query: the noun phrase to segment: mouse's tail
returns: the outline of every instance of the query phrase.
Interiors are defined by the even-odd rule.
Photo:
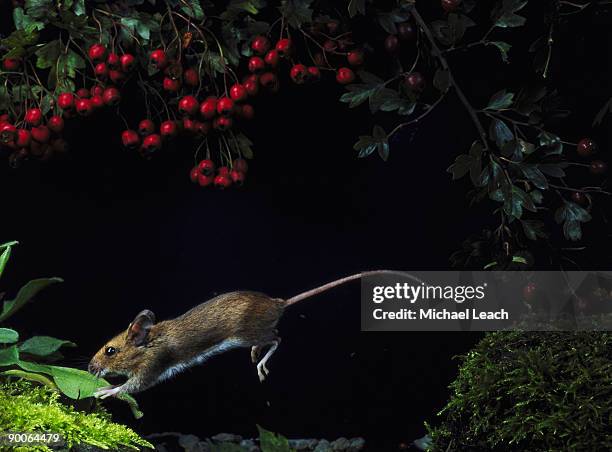
[[[427,285],[425,282],[405,272],[390,270],[375,270],[355,274],[330,282],[321,286],[302,293],[290,298],[285,301],[285,305],[287,306],[319,294],[351,281],[374,275],[393,274],[409,278],[418,283]]]

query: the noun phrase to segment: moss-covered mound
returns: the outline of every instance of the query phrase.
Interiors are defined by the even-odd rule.
[[[66,443],[65,448],[81,445],[90,445],[105,449],[115,450],[128,449],[136,449],[153,446],[130,429],[122,425],[115,424],[110,420],[110,415],[101,409],[97,409],[95,413],[88,414],[77,411],[71,407],[59,402],[60,395],[45,386],[38,386],[25,382],[14,382],[0,385],[0,432],[49,432],[60,433]],[[33,447],[29,446],[26,450],[34,450],[49,451],[50,447],[42,446]]]
[[[452,395],[448,404],[439,414],[437,425],[429,428],[434,451],[612,451],[612,334],[607,332],[498,332],[489,334],[470,352],[464,357],[457,379],[451,384]]]

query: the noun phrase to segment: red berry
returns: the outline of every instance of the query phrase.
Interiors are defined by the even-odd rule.
[[[528,284],[524,286],[523,291],[523,296],[526,301],[531,301],[534,297],[536,293],[537,289],[537,285],[533,282],[529,282]]]
[[[230,177],[233,183],[239,186],[243,185],[245,180],[245,174],[235,169],[230,170]]]
[[[136,61],[133,55],[129,54],[125,54],[121,56],[120,60],[120,64],[121,70],[125,72],[129,72],[133,70],[135,66]]]
[[[197,70],[193,68],[189,68],[184,71],[183,75],[185,84],[188,86],[193,87],[197,87],[199,84],[200,79]]]
[[[161,49],[157,49],[157,50],[152,51],[150,55],[150,61],[152,65],[158,69],[162,69],[165,68],[168,63],[168,61],[167,56],[165,51]]]
[[[114,67],[118,67],[120,63],[120,57],[116,53],[112,52],[110,53],[109,53],[106,61],[109,66]]]
[[[597,175],[605,173],[607,170],[607,164],[604,162],[599,160],[595,160],[591,162],[590,167],[590,172],[593,174],[597,174]]]
[[[174,79],[167,77],[166,76],[163,80],[163,89],[169,92],[175,92],[179,91],[181,87],[181,83],[180,79]]]
[[[5,58],[2,65],[4,70],[9,71],[16,71],[20,68],[21,64],[21,59],[17,58]]]
[[[221,131],[225,131],[232,127],[233,122],[232,118],[226,117],[217,117],[214,121],[212,126]]]
[[[63,131],[64,127],[64,119],[60,116],[55,115],[51,117],[50,117],[48,121],[47,122],[47,126],[51,131],[56,133],[60,133]]]
[[[269,72],[265,72],[259,77],[259,81],[261,85],[268,90],[274,92],[278,91],[279,86],[278,81],[276,74]]]
[[[445,12],[449,13],[450,12],[455,11],[458,7],[461,1],[462,0],[441,0],[441,5]]]
[[[31,135],[29,131],[24,129],[18,129],[15,141],[16,146],[21,148],[28,147],[31,141]]]
[[[89,57],[92,61],[101,61],[105,59],[107,50],[105,46],[101,43],[97,43],[90,46],[88,53]]]
[[[209,175],[199,174],[197,180],[199,185],[203,187],[209,186],[214,183],[215,176],[213,175]]]
[[[120,93],[118,89],[114,87],[108,87],[110,88],[106,88],[103,94],[103,100],[106,105],[111,106],[117,105],[120,101],[121,97]]]
[[[199,107],[199,103],[194,96],[186,96],[181,98],[178,105],[178,109],[181,114],[193,116],[197,113]]]
[[[253,107],[249,104],[244,104],[244,105],[238,107],[238,114],[240,118],[247,120],[252,120],[254,116],[254,111]]]
[[[265,64],[264,60],[260,57],[254,56],[249,59],[248,66],[249,71],[253,73],[257,73],[263,71],[265,68]]]
[[[252,75],[248,77],[247,77],[243,83],[243,85],[249,96],[256,96],[259,90],[259,81],[257,76],[256,75]]]
[[[231,186],[232,182],[232,180],[230,176],[225,174],[218,174],[214,179],[214,183],[215,187],[222,189],[225,189]]]
[[[167,120],[169,121],[164,121],[160,126],[160,135],[164,138],[170,138],[176,136],[178,132],[178,130],[177,126],[175,122],[171,120]]]
[[[290,72],[290,76],[293,81],[298,84],[302,84],[305,82],[308,75],[308,70],[305,65],[301,64],[296,64],[291,68]]]
[[[5,144],[9,143],[14,141],[17,133],[17,130],[15,126],[9,123],[5,123],[0,126],[0,140]]]
[[[217,109],[217,99],[214,97],[209,97],[201,104],[200,109],[200,113],[203,118],[208,119],[212,119],[216,115]]]
[[[84,116],[89,116],[92,112],[92,107],[91,102],[89,99],[83,98],[85,99],[78,99],[75,104],[76,110],[79,115]]]
[[[138,131],[141,136],[147,136],[153,134],[155,131],[155,125],[153,121],[149,119],[144,119],[142,120],[141,120],[138,127]]]
[[[104,106],[104,101],[102,96],[100,95],[93,95],[90,99],[91,104],[93,109],[98,109]]]
[[[94,71],[95,75],[99,78],[105,79],[109,74],[109,70],[107,65],[105,64],[107,63],[100,62],[102,63],[98,63],[94,68]]]
[[[65,110],[70,109],[74,107],[74,95],[71,93],[61,93],[58,97],[58,105],[61,109]]]
[[[76,94],[78,98],[89,98],[90,96],[90,91],[86,88],[79,88],[81,89],[77,90]]]
[[[337,48],[337,45],[335,41],[331,40],[328,40],[324,42],[323,47],[326,52],[335,52]]]
[[[195,133],[196,131],[196,122],[193,120],[189,118],[184,118],[183,121],[182,126],[183,124],[183,130],[188,133]]]
[[[583,138],[578,142],[577,147],[577,152],[580,156],[584,157],[588,157],[597,152],[597,145],[592,139],[588,138]]]
[[[347,56],[347,60],[350,65],[353,66],[359,66],[363,64],[364,60],[364,54],[362,50],[354,50],[350,52],[349,52]]]
[[[219,115],[224,116],[231,116],[234,110],[234,101],[231,99],[227,97],[222,97],[217,103],[217,111]]]
[[[584,205],[588,204],[588,199],[586,195],[582,192],[575,191],[577,192],[572,192],[571,197],[572,201],[580,205]]]
[[[93,96],[102,96],[104,92],[104,88],[102,86],[98,85],[95,86],[90,89],[90,94]]]
[[[236,83],[230,89],[230,98],[236,102],[240,102],[246,100],[248,93],[245,88],[242,84]]]
[[[276,68],[278,64],[280,57],[279,53],[277,50],[273,49],[274,50],[271,50],[265,55],[264,60],[266,64],[272,68]]]
[[[147,136],[143,139],[142,145],[142,149],[145,153],[149,154],[154,152],[160,150],[162,146],[162,141],[160,135],[156,134],[152,134]]]
[[[189,175],[190,173],[190,179],[193,183],[197,183],[198,181],[198,177],[200,174],[197,167],[195,167],[191,169]]]
[[[49,141],[50,137],[50,131],[48,127],[43,125],[44,126],[41,126],[35,127],[31,129],[31,135],[34,140],[40,143],[46,143]]]
[[[279,40],[276,45],[275,48],[279,53],[280,55],[284,57],[289,55],[292,51],[292,42],[289,38],[286,38]]]
[[[217,172],[218,175],[229,175],[230,171],[230,169],[226,166],[222,166],[221,168],[220,166]]]
[[[388,35],[385,40],[384,44],[385,50],[389,53],[393,54],[393,53],[397,52],[399,45],[399,41],[397,36],[395,35]]]
[[[423,76],[418,72],[414,72],[409,74],[405,77],[404,82],[405,86],[410,90],[417,92],[422,91],[425,87],[425,80]]]
[[[232,168],[236,170],[246,174],[248,171],[248,165],[247,161],[241,158],[233,160]]]
[[[121,136],[123,145],[129,149],[137,149],[140,145],[140,137],[136,131],[130,129],[123,131]]]
[[[24,119],[26,123],[32,126],[38,126],[42,121],[42,116],[43,118],[42,111],[38,108],[33,108],[26,111],[25,117]]]
[[[195,121],[195,130],[198,135],[203,136],[207,135],[210,130],[211,126],[210,122],[207,122]]]
[[[336,75],[336,79],[338,83],[343,84],[347,84],[352,83],[355,79],[355,75],[353,71],[349,68],[339,68]]]
[[[126,77],[125,73],[119,70],[111,69],[109,72],[109,76],[110,80],[114,83],[119,84],[124,81]]]
[[[401,40],[409,41],[414,39],[416,35],[416,31],[412,24],[408,22],[404,22],[397,25],[397,29],[398,35]]]
[[[265,36],[256,36],[253,40],[251,44],[251,48],[256,54],[262,55],[266,53],[270,48],[270,43],[269,39]]]
[[[209,159],[205,159],[205,160],[200,161],[197,168],[200,173],[204,175],[213,175],[215,171],[215,165],[213,161]]]
[[[308,78],[312,81],[317,81],[320,79],[321,75],[320,70],[318,67],[314,66],[310,66],[309,68],[308,66]]]

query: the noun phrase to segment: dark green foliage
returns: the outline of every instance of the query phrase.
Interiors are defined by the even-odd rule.
[[[452,396],[445,408],[438,414],[439,420],[435,426],[428,426],[435,451],[597,451],[612,450],[612,334],[608,332],[498,332],[489,334],[471,351],[464,357],[457,379],[450,385]]]

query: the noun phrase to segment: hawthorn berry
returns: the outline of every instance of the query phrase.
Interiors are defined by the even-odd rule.
[[[106,61],[107,64],[112,67],[118,67],[120,63],[120,57],[116,53],[112,52],[110,53],[109,53],[107,58]]]
[[[81,89],[77,90],[76,94],[78,98],[89,98],[90,96],[90,91],[86,88],[79,88]]]
[[[248,77],[247,77],[243,83],[243,85],[249,96],[256,96],[259,90],[259,81],[257,76],[256,75],[252,75]]]
[[[162,145],[162,141],[160,135],[156,134],[152,134],[144,137],[142,144],[142,149],[145,153],[150,154],[161,149]]]
[[[233,160],[232,168],[236,170],[246,174],[248,171],[248,165],[247,161],[241,158]]]
[[[24,129],[18,129],[17,132],[15,142],[16,146],[22,148],[27,147],[30,145],[31,139],[31,135],[29,131]]]
[[[343,84],[347,84],[352,83],[355,79],[355,75],[353,71],[349,68],[341,67],[343,68],[339,68],[336,75],[336,79],[338,83]]]
[[[107,65],[103,62],[97,64],[94,68],[94,72],[97,77],[103,79],[107,78],[109,74],[109,70]]]
[[[50,131],[48,127],[44,125],[40,125],[42,126],[34,127],[31,130],[31,135],[32,139],[40,143],[46,143],[49,141],[50,137]]]
[[[326,52],[335,52],[337,48],[338,47],[336,42],[332,40],[328,40],[324,42],[323,47]]]
[[[275,48],[282,57],[286,57],[290,55],[292,51],[293,47],[291,39],[287,38],[284,38],[279,40],[276,44]]]
[[[167,66],[168,62],[167,54],[163,49],[158,49],[151,52],[150,57],[150,61],[152,65],[158,69],[163,69]]]
[[[106,47],[102,44],[101,43],[98,43],[91,45],[88,51],[88,55],[91,60],[94,61],[101,61],[105,60],[107,51]]]
[[[397,28],[398,36],[401,40],[408,41],[413,40],[416,35],[416,31],[413,25],[409,22],[402,22],[404,23],[397,24]]]
[[[272,92],[277,92],[279,87],[278,80],[276,74],[269,72],[264,72],[259,78],[260,85]]]
[[[226,117],[216,117],[213,123],[213,127],[221,131],[225,131],[231,128],[233,123],[232,118]]]
[[[414,72],[407,75],[404,79],[404,83],[407,88],[412,91],[417,92],[421,92],[425,87],[425,80],[423,76],[418,72]]]
[[[208,119],[212,119],[216,115],[217,109],[217,99],[211,96],[204,101],[200,106],[200,113],[203,118]]]
[[[160,126],[160,134],[162,138],[171,138],[177,135],[178,131],[177,125],[174,121],[170,120],[169,120],[162,122]]]
[[[129,72],[133,70],[135,66],[136,61],[134,56],[130,54],[125,54],[120,57],[120,64],[121,70],[125,72]]]
[[[193,116],[197,113],[199,107],[199,103],[195,97],[190,95],[185,97],[181,98],[178,105],[178,109],[181,114]]]
[[[17,129],[14,125],[7,122],[0,126],[0,139],[2,143],[6,144],[10,142],[13,142],[17,133]]]
[[[32,126],[38,126],[42,121],[42,116],[43,118],[42,111],[38,108],[33,108],[26,111],[24,119],[26,123]]]
[[[196,122],[193,120],[189,118],[184,118],[182,124],[183,131],[184,131],[188,133],[195,133],[196,131]]]
[[[293,81],[298,84],[302,84],[306,81],[308,74],[308,70],[306,66],[302,64],[295,64],[290,71],[290,76]]]
[[[588,138],[582,138],[577,144],[577,154],[583,157],[588,157],[597,152],[597,145],[592,139]]]
[[[244,104],[240,106],[239,107],[237,111],[240,118],[247,120],[252,120],[254,116],[254,111],[253,107],[249,104]]]
[[[196,133],[201,136],[206,136],[210,130],[211,126],[210,122],[195,121],[195,125],[194,125]]]
[[[264,58],[265,63],[272,68],[276,68],[279,62],[280,57],[279,52],[275,49],[273,49],[266,53],[266,54]]]
[[[233,168],[230,172],[230,177],[233,183],[239,186],[243,186],[245,179],[245,174]]]
[[[199,174],[197,180],[199,185],[203,187],[209,186],[214,183],[215,177],[214,175],[209,175]]]
[[[193,167],[190,171],[190,179],[192,183],[197,183],[198,181],[198,177],[200,174],[197,167]]]
[[[172,92],[177,92],[179,91],[181,87],[181,83],[180,79],[174,79],[167,77],[166,76],[163,80],[163,88],[165,91]]]
[[[103,86],[97,85],[93,87],[92,87],[90,91],[90,94],[93,96],[103,96],[104,90]]]
[[[141,136],[148,136],[154,133],[155,131],[155,125],[153,121],[149,119],[144,119],[142,120],[141,120],[138,127],[138,131]]]
[[[321,75],[320,70],[318,67],[314,66],[310,66],[307,70],[308,70],[308,76],[309,80],[314,81],[316,81],[320,80]]]
[[[71,93],[61,93],[58,97],[58,105],[61,109],[65,110],[70,109],[74,107],[74,95]]]
[[[55,116],[51,116],[47,122],[47,126],[52,132],[56,133],[60,133],[63,131],[64,127],[64,120],[61,116],[53,115]]]
[[[397,36],[392,34],[391,34],[386,37],[386,38],[384,42],[384,46],[386,51],[391,54],[397,52],[399,45],[399,40]]]
[[[461,0],[441,0],[441,5],[444,11],[448,13],[455,11],[459,6],[461,2]]]
[[[232,180],[229,174],[218,174],[214,179],[214,183],[215,187],[222,189],[225,189],[230,187],[232,183]]]
[[[78,114],[82,116],[89,116],[92,112],[92,107],[91,102],[90,100],[86,98],[81,98],[83,99],[78,99],[75,104],[75,107]]]
[[[118,84],[119,84],[124,81],[126,77],[125,73],[119,70],[111,69],[108,74],[109,74],[109,78],[113,83]]]
[[[102,97],[105,104],[105,105],[112,106],[116,105],[120,102],[121,98],[121,97],[120,93],[118,89],[114,87],[109,87],[105,89]]]
[[[121,136],[123,145],[129,149],[137,149],[140,145],[140,137],[138,133],[133,130],[129,129],[123,131]]]
[[[234,111],[234,101],[231,99],[227,97],[222,97],[217,103],[217,111],[219,115],[224,116],[231,116],[231,115]]]
[[[253,40],[251,44],[251,49],[257,54],[262,55],[266,53],[270,48],[270,43],[269,39],[265,36],[259,35],[261,36],[256,36]]]
[[[249,59],[248,66],[248,70],[253,73],[257,73],[263,71],[265,68],[265,64],[264,60],[260,57],[256,56],[254,56]]]
[[[17,58],[5,58],[2,63],[2,66],[5,71],[16,71],[20,68],[21,64],[21,59]]]
[[[215,165],[213,161],[209,159],[203,159],[205,160],[200,161],[197,167],[198,170],[201,174],[209,176],[214,174],[215,170]]]
[[[93,95],[90,99],[91,104],[93,109],[98,109],[104,106],[104,101],[102,96],[100,95]]]
[[[236,102],[240,102],[244,101],[248,97],[248,93],[244,86],[242,84],[236,83],[230,89],[230,96],[232,100]]]
[[[187,86],[193,87],[197,87],[199,84],[199,78],[198,71],[193,68],[189,68],[184,71],[183,75],[184,81]]]
[[[354,50],[350,52],[349,52],[347,56],[347,60],[350,65],[353,66],[359,66],[363,64],[364,60],[364,54],[362,50]]]
[[[593,174],[599,175],[605,173],[607,170],[607,164],[604,162],[600,160],[595,160],[590,163],[590,172]]]

